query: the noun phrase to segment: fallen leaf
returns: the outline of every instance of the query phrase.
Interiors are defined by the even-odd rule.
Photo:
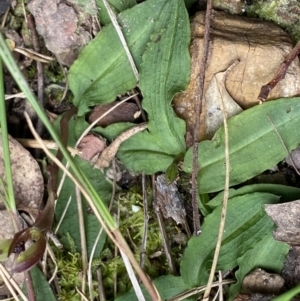
[[[171,218],[178,224],[185,225],[186,221],[186,212],[183,203],[179,194],[177,186],[174,182],[168,183],[165,175],[158,175],[156,182],[156,197],[155,204],[161,211],[165,219]]]
[[[147,128],[148,125],[146,123],[142,123],[142,124],[135,126],[124,132],[113,141],[110,146],[107,147],[101,154],[94,166],[99,169],[103,169],[104,168],[109,167],[110,163],[115,156],[122,142],[126,141],[128,139],[132,136],[139,132],[140,132]]]
[[[121,104],[112,111],[106,116],[104,117],[99,121],[97,123],[98,126],[105,127],[111,124],[121,122],[134,122],[139,116],[134,115],[139,111],[139,110],[138,106],[134,103],[128,103],[126,102]],[[89,117],[89,122],[92,123],[101,116],[118,103],[119,102],[111,102],[113,103],[102,105],[97,105],[92,111]]]

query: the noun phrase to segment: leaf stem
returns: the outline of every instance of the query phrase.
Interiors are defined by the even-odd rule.
[[[16,232],[19,231],[18,221],[17,216],[17,212],[14,194],[13,183],[10,154],[9,145],[8,129],[7,125],[6,110],[5,96],[4,85],[3,72],[2,61],[0,58],[0,120],[2,140],[3,153],[3,157],[5,170],[5,176],[6,180],[4,183],[3,189],[6,189],[5,182],[7,187],[7,194],[3,193],[8,197],[5,201],[6,206],[8,211],[12,212],[12,219],[14,227]]]

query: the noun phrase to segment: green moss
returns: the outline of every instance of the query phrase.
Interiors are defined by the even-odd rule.
[[[114,216],[119,216],[119,227],[126,240],[134,253],[137,261],[140,261],[140,255],[143,236],[144,226],[143,199],[141,190],[137,187],[133,187],[127,192],[122,192],[117,196],[113,206],[113,212]],[[101,271],[104,289],[107,299],[113,299],[115,282],[117,287],[117,294],[119,295],[129,290],[132,286],[122,259],[114,244],[109,239],[99,258],[93,260],[93,266],[92,270],[93,278],[96,279],[96,272],[99,267]],[[72,238],[68,235],[68,240],[71,247],[71,252],[65,252],[56,254],[58,267],[58,281],[61,291],[58,297],[59,301],[76,300],[80,300],[75,289],[77,287],[81,288],[81,278],[82,272],[81,255],[76,252],[76,248]],[[149,205],[149,214],[147,244],[146,256],[144,270],[152,279],[165,274],[169,274],[169,268],[164,254],[161,235],[157,220],[152,205],[152,192],[150,188],[147,190]],[[171,239],[171,247],[173,255],[176,260],[178,265],[183,252],[182,244],[177,242],[175,238],[181,231],[172,220],[165,221],[167,234]],[[97,296],[97,284],[95,280],[94,295]],[[151,258],[153,254],[157,255]]]
[[[60,289],[58,300],[63,301],[70,301],[68,300],[77,301],[81,301],[81,298],[76,290],[76,287],[80,289],[81,288],[82,270],[82,259],[80,254],[76,252],[76,247],[73,239],[68,234],[68,238],[71,248],[71,252],[62,251],[62,252],[54,248],[57,260],[58,272],[57,276]],[[97,288],[97,284],[95,281],[94,284],[93,296],[96,297],[98,294]],[[88,287],[86,287],[86,291],[88,291]]]

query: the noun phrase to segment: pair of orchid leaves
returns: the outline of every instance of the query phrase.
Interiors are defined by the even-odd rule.
[[[26,271],[30,269],[38,263],[42,258],[46,248],[46,244],[47,244],[45,235],[51,227],[53,222],[54,216],[54,193],[49,191],[49,196],[45,208],[40,212],[35,221],[33,225],[20,231],[16,233],[12,239],[0,239],[0,261],[6,261],[10,255],[15,254],[15,257],[11,266],[10,271],[13,273],[18,273]],[[31,241],[32,243],[26,250],[25,248],[26,242],[28,242]]]

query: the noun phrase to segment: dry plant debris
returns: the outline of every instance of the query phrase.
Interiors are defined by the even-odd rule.
[[[186,212],[176,184],[177,183],[171,182],[173,183],[168,183],[165,175],[158,175],[156,182],[156,197],[155,204],[161,211],[165,219],[171,218],[178,224],[185,225],[186,221]]]
[[[106,116],[100,120],[97,124],[99,126],[105,127],[111,124],[121,122],[135,122],[136,120],[136,115],[139,111],[139,110],[138,106],[134,103],[130,103],[127,102],[123,103],[117,107]],[[115,106],[118,102],[113,102],[108,104],[95,106],[90,115],[89,116],[89,123],[92,123],[110,109]]]
[[[215,11],[213,17],[212,41],[210,47],[210,56],[207,63],[206,79],[204,86],[204,97],[202,103],[201,123],[199,137],[200,140],[206,139],[208,135],[206,123],[206,118],[208,109],[206,91],[216,75],[227,70],[236,59],[240,62],[231,70],[226,79],[225,84],[226,91],[237,104],[244,109],[251,107],[258,104],[257,98],[260,92],[261,86],[269,82],[273,77],[280,65],[293,48],[290,40],[287,34],[279,27],[269,22],[260,21],[256,19],[251,19]],[[193,39],[190,49],[192,60],[192,69],[191,80],[188,89],[176,97],[174,101],[176,113],[187,121],[187,131],[191,133],[195,119],[194,112],[194,103],[198,92],[195,90],[198,72],[200,67],[199,62],[202,51],[202,47],[204,27],[204,13],[200,12],[194,18],[192,22],[192,35]],[[267,99],[274,99],[282,97],[290,97],[298,94],[300,87],[300,69],[298,61],[296,59],[289,68],[285,78],[278,84]],[[196,53],[195,49],[200,49]]]
[[[0,239],[2,238],[9,239],[13,237],[15,233],[14,229],[9,212],[5,210],[0,210]],[[14,273],[13,276],[14,279],[21,287],[25,276],[23,272],[21,273]],[[9,294],[9,291],[5,284],[4,284],[2,279],[0,275],[0,295],[4,295]],[[14,256],[10,256],[4,263],[1,263],[9,270],[13,263]]]
[[[146,129],[147,127],[147,123],[143,123],[136,126],[135,126],[124,132],[120,135],[103,151],[98,159],[95,164],[95,168],[101,169],[109,167],[110,164],[112,160],[115,156],[122,142],[123,142],[128,139],[132,136]]]

